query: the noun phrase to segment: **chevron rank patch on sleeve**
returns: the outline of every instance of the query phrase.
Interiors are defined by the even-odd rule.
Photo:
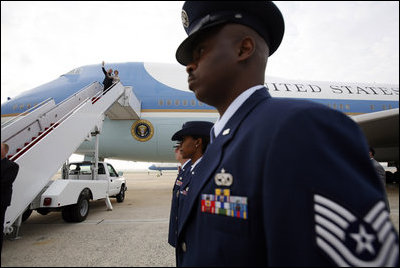
[[[324,252],[339,266],[361,266],[366,267],[375,266],[395,266],[398,262],[399,249],[396,232],[385,207],[385,203],[382,201],[377,202],[363,218],[359,219],[348,210],[334,201],[315,193],[314,198],[314,211],[316,242],[317,246]]]

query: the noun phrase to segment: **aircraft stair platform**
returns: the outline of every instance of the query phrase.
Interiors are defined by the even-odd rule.
[[[19,165],[19,172],[13,184],[13,190],[11,203],[5,214],[4,231],[8,232],[13,231],[11,227],[18,219],[20,223],[21,216],[35,198],[47,184],[54,175],[85,140],[91,139],[91,135],[100,133],[106,113],[110,114],[113,119],[140,119],[140,102],[134,94],[131,87],[125,87],[120,82],[115,84],[103,93],[103,87],[99,82],[94,82],[79,91],[60,103],[56,105],[53,99],[48,99],[32,108],[22,115],[14,118],[1,125],[1,141],[8,144],[10,148],[8,158]]]

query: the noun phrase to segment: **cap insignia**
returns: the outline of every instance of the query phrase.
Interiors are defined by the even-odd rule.
[[[189,26],[189,19],[187,13],[186,14],[185,10],[182,10],[181,17],[183,26],[186,28]]]

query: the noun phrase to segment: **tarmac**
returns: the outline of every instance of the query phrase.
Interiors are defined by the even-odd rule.
[[[111,198],[113,210],[108,212],[105,201],[91,201],[89,214],[86,220],[80,223],[65,223],[62,219],[60,212],[52,212],[44,216],[34,211],[27,221],[22,224],[19,232],[20,238],[15,240],[4,239],[1,261],[1,267],[36,267],[40,266],[55,267],[65,266],[72,267],[78,266],[101,267],[123,267],[127,266],[144,267],[168,267],[175,266],[175,250],[167,243],[171,197],[171,192],[176,176],[176,172],[163,172],[162,176],[158,177],[153,173],[124,173],[127,183],[128,189],[123,203],[117,203],[115,198]],[[399,230],[399,184],[388,184],[387,189],[391,210],[391,218],[398,232]]]

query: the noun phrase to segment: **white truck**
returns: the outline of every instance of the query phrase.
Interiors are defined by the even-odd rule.
[[[111,164],[104,162],[98,162],[98,168],[96,173],[95,164],[89,161],[83,161],[81,162],[75,162],[64,165],[62,169],[62,179],[52,180],[46,185],[29,206],[22,216],[22,221],[26,220],[34,210],[43,215],[45,215],[52,211],[61,211],[64,221],[69,222],[81,222],[85,220],[89,212],[89,200],[95,200],[104,199],[109,209],[113,209],[108,197],[115,197],[118,202],[123,202],[125,197],[125,193],[127,189],[126,182],[122,172],[117,173]]]

